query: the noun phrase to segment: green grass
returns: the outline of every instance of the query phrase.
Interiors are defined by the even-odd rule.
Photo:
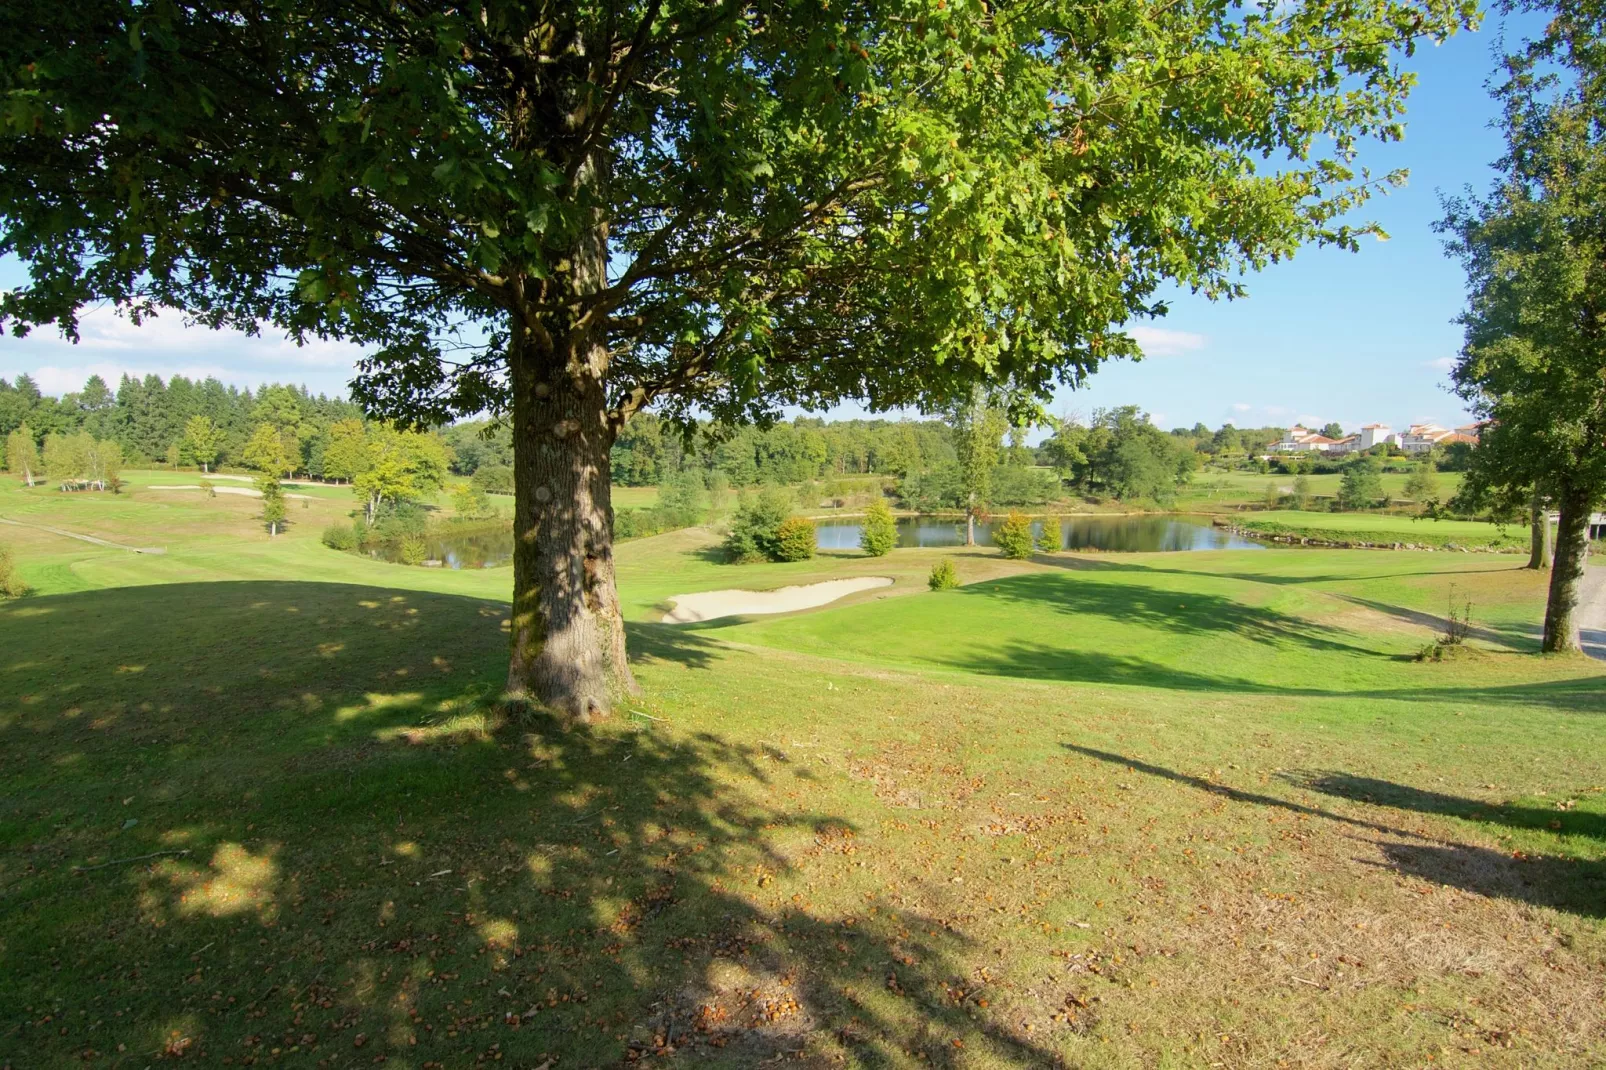
[[[744,1068],[772,1059],[863,1067],[1584,1066],[1606,1061],[1599,967],[1606,954],[1606,687],[1595,661],[1533,654],[1545,578],[1492,555],[1324,550],[1048,557],[1008,564],[988,551],[899,550],[877,561],[848,553],[789,565],[718,565],[710,532],[684,531],[622,545],[617,554],[641,696],[593,731],[508,719],[493,700],[503,672],[508,570],[456,573],[381,564],[323,549],[316,534],[348,501],[316,500],[274,541],[252,519],[254,503],[140,489],[122,496],[31,493],[0,482],[0,515],[168,550],[143,556],[0,525],[38,595],[0,607],[0,908],[0,1066],[149,1066],[170,1051],[204,1064],[581,1067],[642,1061]],[[695,590],[768,587],[852,574],[892,575],[896,584],[815,612],[678,628],[654,623],[666,597]],[[1473,602],[1474,633],[1464,652],[1438,663],[1410,659],[1439,629],[1451,590]],[[928,568],[951,555],[967,586],[937,595],[923,589]]]
[[[1462,547],[1516,551],[1527,549],[1529,533],[1525,527],[1464,520],[1438,519],[1371,513],[1322,513],[1279,510],[1247,514],[1234,520],[1238,526],[1248,531],[1274,536],[1293,536],[1338,543],[1361,542],[1386,545],[1398,542],[1437,547]]]
[[[1195,473],[1192,482],[1180,491],[1176,508],[1186,511],[1205,511],[1231,510],[1245,505],[1258,506],[1264,503],[1267,485],[1273,485],[1284,495],[1293,493],[1294,476],[1275,473],[1270,474],[1202,470]],[[1339,473],[1306,475],[1310,492],[1314,497],[1329,498],[1336,496],[1342,477]],[[1411,477],[1405,473],[1384,473],[1381,477],[1385,493],[1392,498],[1405,498],[1405,484]],[[1456,492],[1463,477],[1459,472],[1442,472],[1436,474],[1440,500],[1446,500]]]

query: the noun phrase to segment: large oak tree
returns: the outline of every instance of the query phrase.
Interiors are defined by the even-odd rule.
[[[1164,310],[1156,289],[1169,279],[1217,296],[1238,293],[1238,275],[1314,241],[1353,246],[1358,232],[1341,219],[1375,187],[1352,163],[1361,138],[1395,138],[1410,78],[1398,60],[1418,39],[1443,37],[1473,18],[1474,0],[1307,0],[1251,4],[1189,0],[291,0],[220,3],[10,0],[0,27],[0,248],[28,264],[30,284],[0,297],[0,319],[18,331],[53,322],[71,336],[85,302],[110,299],[136,316],[173,308],[201,324],[348,338],[369,347],[353,392],[373,413],[420,422],[491,409],[512,419],[517,497],[510,688],[582,718],[604,711],[629,678],[611,551],[608,447],[630,414],[649,404],[668,417],[763,418],[785,404],[945,405],[982,383],[1037,397],[1135,349],[1120,325]]]
[[[1459,393],[1487,423],[1472,454],[1462,496],[1464,501],[1496,503],[1532,496],[1537,509],[1542,487],[1559,509],[1542,643],[1544,651],[1576,650],[1580,646],[1576,613],[1587,554],[1589,516],[1606,495],[1606,129],[1586,83],[1559,93],[1553,77],[1535,77],[1527,63],[1517,63],[1515,75],[1505,89],[1507,150],[1496,185],[1490,195],[1450,201],[1443,226],[1468,271],[1469,291],[1465,342],[1452,378]],[[1543,551],[1543,533],[1536,531],[1536,558]]]

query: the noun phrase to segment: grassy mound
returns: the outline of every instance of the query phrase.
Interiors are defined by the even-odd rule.
[[[1532,655],[1544,578],[1492,557],[1326,551],[1051,557],[1007,566],[989,551],[905,551],[733,569],[700,556],[713,537],[686,532],[627,544],[618,556],[642,696],[601,729],[569,732],[498,709],[507,610],[502,578],[383,567],[318,547],[318,510],[271,544],[235,502],[140,495],[120,502],[30,500],[38,521],[143,545],[140,528],[170,532],[169,553],[153,558],[16,530],[19,559],[42,593],[0,609],[0,840],[0,1059],[21,1066],[150,1066],[166,1053],[206,1065],[609,1066],[644,1063],[743,1068],[781,1057],[809,1066],[950,1067],[1304,1065],[1580,1066],[1606,1061],[1599,965],[1606,952],[1606,697],[1598,663]],[[899,579],[882,593],[807,614],[679,628],[649,622],[665,594],[843,578],[866,568]],[[1418,663],[1409,659],[1441,626],[1449,585],[1473,603],[1475,657]],[[937,560],[954,560],[966,587],[933,594],[924,579]]]
[[[1339,547],[1390,547],[1399,545],[1411,548],[1458,549],[1504,552],[1526,551],[1529,542],[1526,529],[1473,521],[1437,520],[1363,513],[1308,513],[1289,510],[1258,513],[1234,518],[1234,526],[1247,534],[1277,540],[1302,541]]]

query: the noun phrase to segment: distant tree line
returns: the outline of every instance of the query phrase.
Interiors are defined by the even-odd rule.
[[[225,385],[215,378],[196,381],[179,375],[165,381],[155,374],[139,378],[124,375],[115,391],[98,375],[90,376],[82,390],[54,398],[44,394],[26,373],[10,383],[0,378],[0,441],[25,428],[41,452],[49,436],[87,434],[95,440],[116,442],[127,465],[182,464],[210,468],[221,463],[254,467],[245,457],[253,437],[264,423],[288,433],[286,445],[293,472],[324,478],[330,426],[341,420],[362,420],[362,410],[347,400],[312,394],[301,386],[270,384],[253,391]]]

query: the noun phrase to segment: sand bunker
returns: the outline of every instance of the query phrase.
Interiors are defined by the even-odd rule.
[[[770,591],[724,590],[677,596],[669,599],[671,609],[664,619],[670,623],[693,623],[734,615],[756,615],[782,613],[818,607],[857,592],[892,585],[894,580],[884,577],[860,577],[785,587]]]
[[[261,492],[253,488],[223,487],[212,487],[214,493],[254,497],[261,497]],[[156,491],[205,490],[201,485],[152,485],[145,489]],[[284,497],[294,499],[311,499],[310,495],[291,493],[286,493]],[[301,485],[299,484],[284,484],[288,485]]]

